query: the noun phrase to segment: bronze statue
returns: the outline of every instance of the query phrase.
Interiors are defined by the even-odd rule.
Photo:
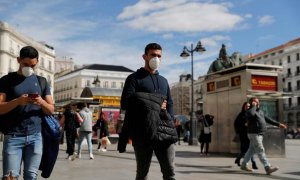
[[[227,54],[226,46],[223,43],[219,53],[219,57],[214,61],[212,63],[210,66],[208,71],[207,74],[214,72],[216,72],[225,69],[230,68],[237,65],[241,64],[240,54],[237,52],[234,53],[233,56],[229,57]]]

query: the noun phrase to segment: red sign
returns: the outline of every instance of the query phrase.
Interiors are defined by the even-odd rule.
[[[254,90],[258,90],[273,91],[277,91],[277,77],[275,76],[268,76],[256,75],[252,75],[251,79],[252,89]]]

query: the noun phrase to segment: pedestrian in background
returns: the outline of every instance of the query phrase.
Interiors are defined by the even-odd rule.
[[[109,135],[108,128],[108,119],[107,119],[105,114],[101,111],[99,117],[99,118],[94,126],[94,129],[97,129],[99,133],[99,137],[98,148],[97,147],[98,152],[103,151],[101,152],[106,152],[107,150],[107,145],[105,144],[102,145],[102,139],[105,138]]]
[[[80,123],[84,121],[82,119],[81,117],[76,111],[72,109],[71,105],[67,105],[60,121],[60,124],[66,133],[66,139],[67,147],[66,152],[68,155],[66,159],[71,160],[75,160],[76,156],[76,153],[74,153],[75,149],[75,139],[78,138],[78,134],[77,129],[78,128],[80,127]],[[72,108],[76,109],[76,107],[74,107]]]
[[[120,134],[121,134],[124,121],[124,114],[122,113],[120,113],[119,118],[116,125],[116,132],[119,136],[120,138]]]
[[[94,159],[93,153],[92,140],[92,125],[93,115],[89,108],[87,107],[86,103],[80,103],[76,106],[80,109],[79,113],[83,120],[83,121],[81,124],[79,131],[78,150],[78,158],[81,158],[81,153],[83,140],[85,139],[87,140],[88,148],[89,155],[90,159]]]
[[[186,121],[184,125],[184,133],[183,142],[189,142],[190,136],[190,120],[188,121]]]
[[[205,144],[205,155],[208,156],[209,150],[209,145],[211,142],[211,135],[212,137],[211,126],[213,125],[213,121],[214,117],[215,116],[207,114],[203,116],[202,117],[200,121],[201,121],[201,131],[198,141],[199,139],[200,145],[200,154],[203,155],[204,146]]]
[[[250,104],[248,102],[244,102],[242,106],[241,112],[239,113],[234,122],[235,133],[238,135],[240,144],[240,152],[237,156],[235,160],[235,165],[236,163],[239,167],[241,158],[243,158],[249,147],[250,142],[248,137],[247,128],[246,111],[250,108]],[[254,169],[258,169],[255,160],[254,156],[251,157],[252,167]]]
[[[285,125],[274,120],[264,115],[264,113],[260,108],[260,103],[258,98],[254,97],[252,97],[249,101],[250,105],[250,109],[248,109],[246,113],[248,137],[250,141],[250,144],[248,149],[244,157],[244,159],[241,165],[241,169],[247,171],[252,171],[252,169],[247,166],[248,163],[253,155],[256,153],[258,156],[265,169],[266,173],[268,175],[278,170],[278,167],[273,167],[269,162],[269,161],[266,156],[265,151],[263,144],[263,136],[266,130],[266,123],[268,123],[277,126],[281,128],[286,129],[286,125]]]
[[[175,121],[175,127],[177,132],[178,138],[178,145],[180,145],[180,140],[181,134],[183,131],[183,130],[180,120],[176,118]]]

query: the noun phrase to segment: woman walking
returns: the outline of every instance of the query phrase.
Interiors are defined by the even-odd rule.
[[[246,111],[250,108],[250,104],[248,102],[244,102],[242,108],[241,112],[238,115],[235,121],[234,120],[234,125],[236,134],[238,134],[240,142],[240,152],[237,156],[235,160],[235,165],[236,163],[239,167],[241,158],[243,158],[249,147],[249,144],[250,142],[247,135],[247,128]],[[253,155],[251,159],[253,169],[258,169]]]

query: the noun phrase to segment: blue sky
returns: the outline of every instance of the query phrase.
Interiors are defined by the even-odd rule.
[[[184,60],[179,56],[184,46],[196,45],[200,39],[207,51],[202,54],[194,53],[194,76],[205,75],[211,62],[217,58],[222,42],[226,45],[228,54],[238,51],[242,54],[256,54],[300,37],[299,9],[300,5],[300,0],[178,0],[54,0],[45,1],[31,0],[0,0],[0,20],[8,23],[18,31],[37,41],[44,41],[55,48],[57,57],[65,56],[72,57],[76,64],[87,64],[91,63],[121,65],[135,70],[144,65],[142,57],[145,45],[151,42],[157,42],[163,46],[163,57],[159,72],[172,83],[177,82],[180,74],[192,72],[190,58]]]

